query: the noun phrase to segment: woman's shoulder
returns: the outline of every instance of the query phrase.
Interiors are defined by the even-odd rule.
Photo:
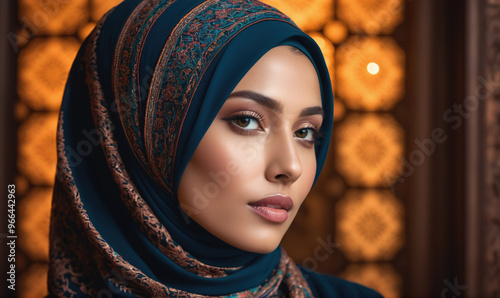
[[[371,289],[356,283],[345,280],[334,276],[318,273],[304,267],[298,266],[316,298],[317,297],[369,297],[378,298],[383,296]]]

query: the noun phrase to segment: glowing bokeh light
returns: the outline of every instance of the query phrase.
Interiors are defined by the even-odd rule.
[[[370,74],[375,75],[379,72],[380,68],[379,68],[378,64],[374,63],[375,62],[370,62],[367,66],[367,70]]]

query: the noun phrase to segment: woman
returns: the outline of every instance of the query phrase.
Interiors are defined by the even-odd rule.
[[[295,297],[374,296],[379,295],[364,287],[297,267],[278,244],[320,172],[327,152],[333,117],[333,102],[328,73],[319,48],[284,15],[272,8],[254,0],[158,1],[127,0],[103,18],[81,48],[69,76],[60,115],[58,134],[58,170],[52,210],[49,285],[50,293],[59,296],[168,296],[197,297],[212,296],[251,297],[287,296]]]

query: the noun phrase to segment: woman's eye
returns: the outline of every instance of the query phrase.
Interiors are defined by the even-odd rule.
[[[264,119],[261,115],[255,112],[251,111],[246,111],[233,116],[230,116],[226,118],[221,118],[229,123],[231,128],[236,129],[236,132],[240,133],[251,134],[255,132],[263,130],[262,124]]]
[[[306,141],[313,142],[315,141],[316,134],[316,130],[312,128],[302,128],[304,129],[297,130],[294,134],[295,137],[302,139]]]
[[[233,122],[239,127],[249,130],[255,130],[259,128],[259,125],[258,120],[250,117],[239,117],[233,120]]]

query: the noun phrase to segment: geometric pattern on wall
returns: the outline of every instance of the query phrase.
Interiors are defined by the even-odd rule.
[[[404,133],[401,127],[390,114],[357,113],[348,115],[343,123],[339,124],[334,134],[337,147],[336,159],[335,164],[338,170],[350,185],[370,187],[377,186],[387,186],[393,181],[387,177],[391,177],[399,172],[401,166],[400,157],[404,151]]]
[[[336,76],[337,93],[351,109],[371,111],[380,110],[389,110],[404,96],[404,81],[405,57],[404,53],[391,37],[361,37],[353,36],[336,50]]]
[[[55,1],[45,0],[18,0],[19,19],[36,35],[62,35],[71,34],[77,31],[79,27],[87,22],[89,17],[88,0],[59,0]],[[107,2],[107,0],[100,2]]]
[[[317,31],[321,29],[325,23],[333,17],[334,13],[334,2],[330,0],[310,0],[306,1],[302,0],[265,0],[260,2],[262,2],[277,8],[288,16],[293,16],[292,19],[303,31]]]
[[[334,87],[334,47],[330,39],[324,36],[320,31],[332,18],[334,14],[334,1],[328,0],[309,0],[311,1],[297,0],[286,1],[280,0],[263,0],[262,2],[272,6],[278,9],[292,18],[292,19],[302,30],[307,32],[318,44],[324,56],[332,81],[332,87]]]
[[[365,33],[370,35],[387,34],[392,33],[397,26],[403,21],[404,17],[403,12],[404,5],[404,0],[338,0],[337,5],[337,15],[338,19],[346,23],[352,33]]]
[[[375,264],[372,263],[368,264],[352,264],[348,266],[346,270],[342,273],[341,277],[367,286],[374,289],[380,293],[383,293],[385,298],[392,298],[399,297],[402,289],[402,279],[395,269],[393,265],[384,263],[380,264]]]
[[[390,34],[404,17],[402,0],[267,0],[263,2],[273,5],[287,14],[316,40],[325,56],[332,79],[332,85],[336,86],[335,103],[335,120],[346,117],[341,126],[335,126],[332,159],[340,175],[336,175],[338,184],[349,190],[341,201],[348,207],[350,201],[356,201],[361,211],[368,211],[374,202],[387,200],[396,211],[394,198],[383,191],[382,199],[349,199],[353,194],[349,187],[365,188],[373,186],[387,186],[383,174],[398,173],[399,163],[394,157],[403,152],[404,133],[394,119],[387,115],[353,114],[351,110],[362,111],[389,111],[404,96],[404,52],[388,37],[360,37],[352,34]],[[47,221],[50,210],[49,198],[54,177],[56,160],[55,133],[57,118],[56,112],[60,104],[66,78],[80,42],[86,37],[103,14],[122,0],[73,0],[69,1],[19,0],[18,5],[19,23],[27,26],[32,36],[27,36],[23,30],[18,34],[23,38],[19,39],[21,50],[18,57],[18,94],[19,100],[16,104],[16,117],[19,121],[18,140],[18,175],[16,182],[26,195],[20,199],[18,212],[27,220],[19,222],[19,230],[34,241],[20,241],[19,250],[27,260],[25,268],[19,275],[19,297],[38,297],[46,295],[47,261]],[[380,254],[382,258],[370,263],[356,263],[346,243],[344,239],[337,252],[345,254],[350,262],[341,276],[376,289],[386,296],[395,298],[401,291],[399,273],[389,264],[381,263],[392,253]],[[297,222],[304,221],[310,225],[301,231],[306,233],[309,228],[325,233],[328,227],[323,224],[333,211],[326,208],[332,197],[324,193],[309,199],[309,211],[304,207],[304,216],[298,215]],[[384,249],[395,254],[403,244],[405,235],[393,233],[395,239],[388,240],[394,247]],[[367,65],[372,62],[377,64],[379,71],[375,74],[367,73]],[[358,150],[360,159],[355,160],[353,154],[343,150]],[[376,163],[375,156],[384,159],[388,155],[390,159]],[[354,223],[354,218],[342,218],[345,223]],[[366,141],[363,147],[353,141]],[[380,147],[385,147],[384,154],[380,155]],[[362,226],[357,226],[357,232],[361,234]],[[303,256],[307,258],[307,250],[303,250]],[[371,132],[372,138],[367,138],[367,132]],[[394,226],[394,221],[384,220]],[[399,217],[404,218],[402,208]],[[313,241],[308,241],[312,245],[318,245]],[[374,132],[373,127],[380,129]]]
[[[57,111],[61,104],[65,82],[74,59],[80,46],[80,42],[76,38],[70,37],[62,38],[58,37],[42,38],[33,39],[21,52],[18,58],[19,71],[18,76],[18,94],[21,100],[33,109],[38,110],[44,110]]]
[[[19,244],[23,249],[24,253],[33,261],[48,261],[49,255],[49,243],[48,239],[49,231],[50,214],[52,197],[52,188],[33,188],[23,199],[19,204],[18,210],[19,226],[19,234],[23,236],[19,238]]]
[[[68,73],[82,41],[91,31],[104,12],[118,4],[122,0],[73,0],[69,1],[33,0],[19,0],[18,5],[18,16],[21,26],[16,41],[21,49],[17,58],[18,77],[17,88],[18,101],[15,106],[15,117],[19,121],[18,136],[18,150],[16,186],[19,195],[18,216],[19,234],[24,236],[19,241],[19,258],[18,297],[41,297],[47,295],[48,243],[48,231],[51,206],[52,188],[55,176],[56,158],[56,132],[59,109]]]
[[[18,171],[22,174],[34,185],[52,185],[55,177],[57,157],[56,152],[56,132],[58,117],[58,113],[55,112],[51,113],[33,113],[26,122],[21,125],[18,131],[18,139],[19,145],[18,154]]]
[[[381,261],[393,259],[395,255],[402,247],[404,243],[404,209],[401,203],[390,190],[351,190],[337,203],[335,215],[337,229],[335,233],[336,237],[336,242],[340,244],[339,248],[342,250],[347,258],[352,261]]]
[[[343,42],[347,37],[349,33],[345,23],[335,20],[330,20],[330,21],[326,23],[323,29],[324,34],[329,40],[335,44],[339,44]]]

